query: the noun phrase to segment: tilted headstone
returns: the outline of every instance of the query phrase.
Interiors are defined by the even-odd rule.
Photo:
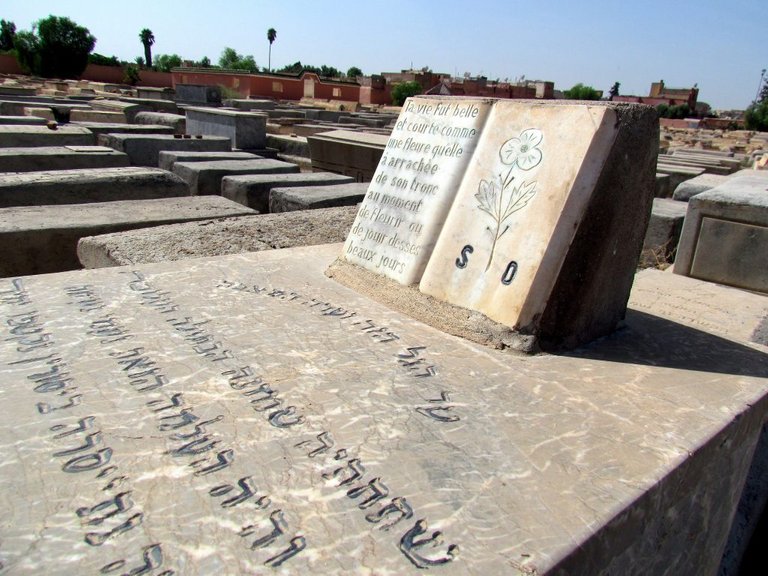
[[[608,103],[544,103],[524,101],[424,97],[408,100],[399,118],[342,253],[344,261],[407,286],[417,284],[420,292],[457,307],[480,312],[490,321],[488,331],[498,331],[497,322],[519,335],[538,337],[546,346],[574,346],[612,331],[622,319],[649,216],[654,189],[658,129],[655,113],[648,107]],[[521,344],[501,344],[529,348],[532,339],[524,338]],[[444,330],[452,321],[437,322]]]

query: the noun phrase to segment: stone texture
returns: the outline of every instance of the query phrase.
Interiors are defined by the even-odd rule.
[[[21,116],[0,116],[0,125],[45,125],[46,123],[45,119],[33,117],[23,115]]]
[[[357,212],[357,207],[350,206],[277,214],[237,217],[208,221],[174,224],[84,238],[78,243],[78,257],[84,268],[91,268],[172,261],[190,258],[205,257],[340,242],[344,240]]]
[[[704,169],[684,166],[659,163],[656,167],[657,172],[669,175],[669,185],[671,190],[675,190],[682,182],[704,174]]]
[[[64,205],[0,208],[0,251],[4,256],[0,261],[0,277],[47,273],[77,269],[79,265],[76,250],[78,240],[83,237],[172,223],[253,214],[253,211],[219,197],[187,197],[146,200],[137,200]]]
[[[665,198],[654,198],[651,216],[646,233],[640,258],[640,266],[645,267],[663,266],[674,261],[677,248],[687,208],[687,203]]]
[[[116,167],[118,168],[80,169],[15,173],[0,173],[0,207],[76,204],[122,200],[136,200],[166,198],[190,195],[188,186],[181,178],[169,172],[155,168],[133,167]]]
[[[17,147],[56,146],[84,146],[96,144],[94,134],[84,127],[65,126],[58,126],[56,130],[52,130],[45,126],[0,125],[0,148]]]
[[[690,199],[673,272],[710,281],[768,293],[768,178],[760,175],[739,175],[729,178],[723,183]]]
[[[170,127],[174,134],[186,134],[186,119],[183,115],[159,112],[141,112],[136,115],[134,120],[136,124],[160,125]]]
[[[260,158],[252,160],[218,160],[191,162],[176,162],[173,167],[173,172],[178,175],[188,183],[192,195],[220,195],[222,190],[222,180],[225,176],[241,174],[276,174],[295,173],[299,172],[299,167],[295,164],[269,159]]]
[[[108,123],[86,122],[71,122],[70,125],[83,127],[89,129],[98,139],[101,135],[110,133],[137,134],[173,134],[173,128],[167,126],[155,125],[142,125],[130,124]]]
[[[128,166],[129,162],[128,156],[111,148],[96,146],[59,146],[45,147],[41,146],[26,148],[22,147],[8,148],[0,148],[0,172],[21,172],[94,168],[104,168]]]
[[[144,105],[118,100],[113,100],[95,99],[90,102],[91,107],[97,110],[101,110],[120,113],[124,116],[126,122],[133,124],[136,116],[140,112],[153,110],[149,107]]]
[[[274,100],[260,99],[228,99],[223,102],[224,106],[234,108],[245,111],[256,110],[271,110],[275,108],[276,104]]]
[[[99,135],[99,143],[113,148],[128,154],[132,165],[157,167],[159,160],[159,151],[231,151],[231,144],[228,138],[213,136],[206,136],[202,138],[178,138],[174,135],[160,134],[139,134],[112,133]]]
[[[570,355],[519,357],[449,337],[324,278],[322,271],[341,249],[338,245],[115,269],[6,280],[0,283],[4,422],[0,436],[4,522],[0,528],[4,566],[12,573],[66,574],[140,570],[145,554],[156,570],[188,574],[249,574],[276,571],[286,574],[420,574],[428,571],[441,574],[697,575],[717,573],[768,406],[767,347],[741,340],[725,323],[712,332],[660,311],[655,282],[676,279],[701,320],[719,322],[707,309],[732,290],[662,273],[639,277],[637,285],[650,290],[643,311],[629,311],[626,329]],[[731,311],[732,321],[755,322],[757,314],[739,306]],[[765,315],[764,298],[744,293],[756,313]]]
[[[657,198],[668,198],[672,196],[672,191],[670,188],[670,178],[668,174],[664,174],[656,173],[656,185],[654,197]]]
[[[222,180],[221,189],[222,196],[263,213],[272,211],[270,207],[270,189],[278,187],[285,188],[298,186],[315,185],[329,185],[350,183],[354,181],[351,177],[325,172],[296,173],[288,174],[278,174],[227,176]]]
[[[72,110],[70,114],[70,122],[88,122],[111,123],[127,123],[127,121],[124,114],[120,112],[114,112],[99,110]]]
[[[266,147],[266,126],[267,116],[264,114],[198,107],[188,107],[186,111],[187,133],[194,135],[201,134],[219,136],[230,138],[233,147],[244,150],[251,149],[260,149]]]
[[[680,183],[674,191],[673,196],[674,200],[687,202],[695,195],[709,190],[725,181],[727,176],[712,174],[703,174]]]
[[[302,186],[290,188],[280,187],[273,188],[269,193],[270,213],[297,211],[342,206],[353,206],[359,204],[363,199],[368,188],[368,183],[354,183],[319,186]]]
[[[239,151],[217,152],[207,152],[165,151],[159,152],[159,159],[158,166],[162,169],[171,171],[175,162],[191,162],[221,160],[250,160],[257,159],[260,157],[251,153]]]
[[[309,145],[313,170],[322,171],[328,171],[351,176],[360,182],[369,182],[373,177],[383,153],[388,140],[388,136],[354,132],[346,130],[337,130],[319,134],[311,135],[306,138]]]

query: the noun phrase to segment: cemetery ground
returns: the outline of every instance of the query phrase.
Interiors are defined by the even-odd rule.
[[[0,95],[0,367],[2,382],[0,573],[203,574],[289,573],[602,574],[746,574],[761,558],[768,482],[768,176],[750,167],[768,148],[760,133],[659,130],[648,112],[632,105],[544,105],[417,97],[398,115],[386,110],[339,111],[332,103],[235,100],[221,106],[137,98],[109,85],[40,82],[36,95]],[[50,126],[46,111],[71,105],[80,120]]]

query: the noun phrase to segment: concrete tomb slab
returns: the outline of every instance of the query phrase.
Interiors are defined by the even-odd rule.
[[[128,154],[132,165],[157,167],[159,160],[159,151],[231,151],[231,144],[228,138],[213,136],[207,136],[200,138],[179,138],[175,135],[163,134],[131,134],[112,133],[99,135],[99,143],[113,148]]]
[[[351,176],[357,181],[364,182],[370,182],[384,153],[385,147],[389,141],[387,136],[342,130],[336,130],[308,136],[305,138],[309,144],[313,170],[320,171],[328,171]],[[437,140],[440,134],[432,135],[431,140]],[[403,117],[406,122],[408,117]]]
[[[175,162],[191,162],[221,160],[252,160],[261,158],[253,153],[239,151],[215,152],[160,151],[159,156],[158,168],[171,171]]]
[[[57,146],[41,147],[28,147],[0,148],[0,172],[21,172],[94,168],[103,168],[129,166],[129,160],[127,155],[107,147],[93,146]]]
[[[29,126],[17,125],[0,125],[0,148],[19,147],[52,146],[66,146],[71,145],[80,146],[97,144],[95,135],[86,128],[64,125],[53,130],[45,126],[33,125]]]
[[[43,125],[48,124],[46,120],[42,118],[32,117],[25,115],[17,116],[12,115],[8,116],[0,116],[0,125]]]
[[[180,178],[174,174],[157,168],[135,167],[115,167],[117,168],[79,169],[14,173],[0,173],[0,207],[51,205],[167,198],[190,195],[188,185]]]
[[[226,176],[221,182],[221,192],[222,196],[263,213],[270,212],[270,189],[278,187],[288,187],[312,185],[327,185],[344,184],[354,182],[351,177],[327,172],[308,172],[301,173],[297,172],[289,174],[281,174]]]
[[[272,100],[262,99],[228,99],[223,102],[225,106],[245,111],[254,110],[271,110],[275,108],[276,102]]]
[[[111,133],[153,134],[173,134],[173,128],[168,126],[156,125],[144,125],[94,122],[71,122],[70,126],[78,126],[86,128],[96,135],[97,139],[101,135]]]
[[[708,307],[730,290],[709,284],[703,300],[699,281],[660,273],[637,280],[648,296],[634,294],[625,329],[571,355],[522,357],[455,339],[365,298],[322,274],[341,247],[332,245],[160,264],[9,279],[0,282],[0,361],[3,367],[3,425],[0,435],[4,523],[0,526],[3,566],[14,573],[61,574],[151,570],[189,574],[356,574],[663,574],[686,576],[717,573],[751,465],[768,407],[768,348],[742,340],[726,323],[712,333],[660,313],[654,282],[673,279],[703,322],[719,322]],[[741,327],[765,314],[764,298],[746,293],[752,308],[734,307],[729,315]]]
[[[673,196],[674,200],[687,202],[695,195],[709,190],[726,181],[728,176],[712,174],[703,174],[680,183],[674,191]]]
[[[227,137],[231,139],[233,147],[244,150],[266,148],[266,124],[267,118],[265,114],[199,107],[187,107],[186,112],[187,133],[193,135],[201,134]]]
[[[344,240],[358,210],[353,205],[343,207],[229,218],[167,225],[83,238],[78,242],[78,257],[84,268],[92,268],[167,261],[296,247],[340,242]]]
[[[139,112],[135,117],[135,124],[159,125],[168,126],[173,129],[173,133],[178,134],[184,134],[186,131],[186,119],[183,115],[159,112]]]
[[[353,183],[320,186],[318,185],[290,187],[292,188],[278,187],[274,188],[269,192],[270,213],[310,210],[339,206],[355,206],[363,200],[368,187],[367,183],[351,182]]]
[[[173,223],[254,214],[251,210],[219,197],[181,197],[144,200],[135,200],[81,204],[36,206],[0,208],[0,253],[4,255],[0,262],[0,277],[49,273],[80,268],[76,252],[77,242],[82,237]]]
[[[220,195],[222,190],[222,180],[225,176],[241,174],[274,174],[299,173],[299,167],[291,163],[270,159],[259,158],[251,160],[218,160],[191,162],[175,162],[173,168],[173,172],[178,175],[188,183],[192,195]]]
[[[768,293],[768,177],[735,175],[708,191],[693,196],[689,202],[674,269],[675,273],[765,293]]]
[[[361,284],[376,289],[389,284],[372,282],[369,274],[380,275],[405,286],[418,285],[422,300],[407,298],[408,306],[423,307],[428,296],[445,303],[446,321],[471,309],[490,321],[484,340],[525,349],[538,345],[571,347],[613,331],[623,316],[651,208],[654,189],[658,128],[651,107],[604,104],[591,105],[548,102],[421,97],[408,100],[393,132],[344,249],[343,259],[354,267],[340,271],[340,280],[359,269]]]
[[[101,110],[72,110],[70,114],[70,122],[89,122],[112,123],[127,123],[125,116],[122,112],[113,112]]]
[[[91,107],[97,110],[101,110],[111,112],[116,112],[122,114],[128,123],[133,123],[137,114],[144,111],[153,111],[150,107],[140,104],[116,100],[95,99],[90,101]]]
[[[665,198],[654,198],[651,216],[646,233],[640,258],[640,267],[655,267],[673,262],[680,236],[687,208],[687,203]]]

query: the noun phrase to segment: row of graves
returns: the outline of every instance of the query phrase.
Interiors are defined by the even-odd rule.
[[[0,126],[0,144],[9,166],[36,165],[0,175],[1,208],[0,363],[2,382],[0,572],[58,574],[349,574],[738,574],[768,499],[768,237],[768,180],[761,172],[703,173],[686,181],[701,188],[686,201],[686,215],[674,268],[637,270],[658,192],[659,126],[654,109],[635,104],[514,101],[447,97],[408,99],[384,143],[369,183],[331,172],[305,172],[269,151],[265,114],[198,106],[186,107],[184,135],[161,123],[151,133],[105,130],[83,126]],[[351,206],[282,212],[280,196],[310,187],[358,187]],[[80,270],[54,264],[79,251],[100,267]],[[106,164],[65,169],[86,156]],[[244,145],[239,138],[263,138],[263,143]]]

